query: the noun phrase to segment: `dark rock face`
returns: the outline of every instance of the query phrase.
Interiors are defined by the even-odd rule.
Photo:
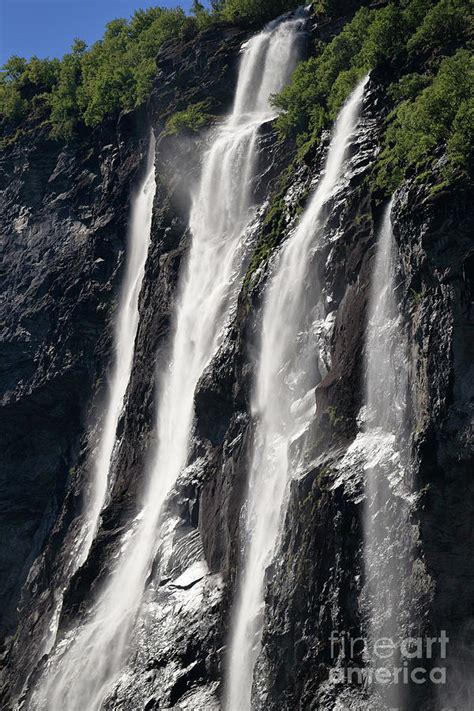
[[[42,669],[42,644],[52,614],[54,591],[68,582],[60,624],[60,635],[80,620],[109,569],[111,558],[131,517],[136,513],[148,453],[154,442],[155,378],[165,360],[178,277],[188,246],[189,188],[197,178],[206,136],[160,134],[168,115],[209,97],[211,112],[219,115],[230,107],[243,31],[223,25],[178,48],[167,46],[158,59],[158,84],[145,113],[124,115],[115,127],[106,127],[66,149],[50,142],[39,129],[33,139],[8,150],[1,162],[1,224],[5,247],[2,307],[2,505],[0,561],[3,638],[16,629],[16,640],[6,640],[1,708],[15,708],[19,697],[29,709],[30,692]],[[330,645],[331,634],[356,638],[365,635],[363,548],[363,468],[346,457],[359,429],[358,416],[363,400],[366,309],[378,225],[383,206],[371,189],[370,177],[384,114],[382,77],[372,77],[348,175],[333,204],[325,244],[314,257],[313,270],[323,287],[320,308],[326,327],[315,357],[322,380],[314,390],[318,409],[308,437],[307,467],[291,485],[280,548],[274,564],[267,572],[265,624],[253,695],[254,709],[368,709],[369,693],[360,685],[335,682],[330,670],[363,663],[362,657]],[[188,464],[169,499],[160,547],[133,637],[127,667],[104,703],[104,709],[220,709],[232,602],[241,565],[241,507],[245,496],[253,433],[250,403],[262,301],[272,249],[288,238],[322,165],[328,140],[287,181],[283,226],[269,248],[268,204],[279,191],[278,180],[294,154],[294,146],[277,144],[271,125],[260,135],[260,160],[256,190],[261,207],[254,224],[255,252],[267,254],[247,276],[226,339],[199,383],[195,400],[195,430]],[[401,623],[403,635],[438,635],[445,629],[450,639],[450,683],[436,699],[426,687],[408,688],[403,708],[426,711],[454,703],[468,709],[469,657],[474,590],[472,558],[473,383],[474,269],[471,210],[465,185],[440,194],[412,179],[395,198],[395,235],[400,255],[398,295],[409,344],[411,456],[410,485],[414,494],[409,531],[399,531],[403,501],[394,496],[386,518],[411,555],[400,604],[408,611]],[[150,249],[140,301],[140,319],[133,369],[120,428],[121,445],[113,463],[113,489],[87,564],[67,581],[67,556],[81,521],[81,497],[89,473],[88,456],[96,435],[103,379],[109,361],[114,298],[120,281],[130,196],[141,171],[151,122],[158,137],[156,156],[157,183]],[[381,710],[388,708],[382,699],[373,700]]]
[[[209,112],[218,115],[231,108],[241,45],[248,37],[248,31],[231,25],[224,24],[211,27],[201,33],[198,38],[178,45],[173,43],[161,50],[157,64],[158,68],[156,85],[151,99],[155,120],[162,121],[174,113],[186,109],[189,105],[203,101],[209,102]]]
[[[416,515],[420,538],[420,557],[434,586],[428,614],[420,625],[427,635],[438,636],[443,629],[449,637],[447,667],[447,684],[442,688],[436,701],[442,706],[469,707],[472,688],[472,641],[473,579],[472,567],[473,533],[468,521],[472,520],[472,476],[473,467],[472,404],[473,387],[472,376],[472,252],[473,218],[467,197],[468,185],[439,194],[434,194],[413,184],[401,191],[399,212],[399,240],[405,275],[405,287],[412,343],[414,445],[417,457],[416,483],[420,491]],[[431,708],[429,698],[423,708]]]
[[[0,301],[2,338],[1,476],[1,540],[7,542],[0,550],[1,637],[14,630],[19,592],[34,558],[40,551],[60,509],[66,484],[79,460],[83,434],[94,383],[107,362],[109,343],[108,327],[123,259],[130,187],[143,157],[142,139],[125,120],[114,130],[104,128],[103,134],[90,136],[89,140],[65,149],[49,140],[43,130],[5,151],[1,164],[2,296]]]

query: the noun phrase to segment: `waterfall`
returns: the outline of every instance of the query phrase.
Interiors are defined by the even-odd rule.
[[[69,632],[57,649],[57,658],[51,660],[41,692],[41,703],[50,711],[94,711],[100,707],[125,661],[130,635],[140,607],[147,577],[157,548],[160,518],[164,504],[187,460],[194,415],[194,393],[199,379],[218,348],[239,292],[245,268],[246,243],[244,234],[254,215],[251,208],[252,184],[255,169],[257,136],[260,126],[274,116],[269,100],[271,95],[281,90],[295,67],[303,19],[294,15],[282,21],[273,22],[243,47],[233,112],[214,134],[212,144],[204,160],[200,184],[193,200],[190,221],[192,240],[189,254],[179,280],[168,363],[158,381],[158,403],[156,419],[157,443],[148,472],[142,510],[127,532],[114,570],[83,627]]]
[[[125,396],[131,373],[139,318],[138,302],[150,240],[150,235],[153,203],[155,192],[155,141],[152,133],[148,150],[145,176],[133,200],[128,235],[125,270],[114,323],[114,342],[113,349],[114,359],[108,384],[108,389],[97,446],[93,452],[90,466],[91,476],[89,487],[85,497],[83,527],[70,552],[68,569],[65,571],[63,589],[56,591],[57,602],[49,628],[49,634],[43,645],[43,653],[49,653],[55,641],[65,586],[87,558],[96,532],[101,511],[106,497],[118,423],[122,410]]]
[[[380,431],[388,433],[396,430],[403,424],[404,410],[404,393],[400,391],[397,380],[397,370],[394,358],[394,342],[397,336],[398,324],[398,307],[395,297],[395,275],[396,257],[391,218],[393,199],[386,208],[379,232],[374,266],[372,274],[366,342],[366,387],[367,421],[370,429],[378,428]]]
[[[118,424],[131,374],[139,319],[138,303],[150,241],[153,205],[156,190],[155,175],[155,141],[152,133],[148,153],[146,174],[133,203],[125,275],[118,306],[114,335],[114,365],[108,385],[108,394],[100,439],[94,458],[91,490],[87,510],[87,532],[81,556],[81,563],[87,558],[96,530],[101,510],[106,496]]]
[[[391,219],[392,200],[386,208],[378,236],[369,301],[366,341],[366,402],[364,444],[365,454],[365,483],[366,502],[364,514],[364,552],[368,626],[368,640],[367,657],[370,665],[378,665],[373,653],[374,642],[380,638],[388,638],[397,645],[400,625],[400,601],[407,570],[409,542],[409,497],[405,481],[405,454],[403,442],[406,413],[405,401],[407,380],[404,341],[399,310],[395,295],[396,279],[396,251]],[[402,692],[394,686],[377,689],[391,706],[400,706]],[[392,661],[381,661],[382,666],[396,665],[396,654]],[[403,615],[408,616],[410,610],[404,610]]]
[[[252,408],[257,420],[247,500],[246,538],[247,546],[243,575],[235,607],[229,659],[226,706],[229,711],[246,711],[251,708],[252,676],[259,650],[263,623],[265,570],[273,558],[281,525],[288,483],[298,466],[291,454],[292,445],[304,432],[315,414],[314,388],[317,383],[315,343],[312,337],[312,319],[317,300],[316,269],[308,276],[312,256],[317,246],[322,243],[327,216],[326,206],[343,174],[349,146],[357,125],[366,79],[355,89],[341,111],[335,125],[322,176],[294,234],[286,243],[278,256],[264,302],[262,330],[258,366],[253,394]],[[313,295],[307,288],[313,286]]]

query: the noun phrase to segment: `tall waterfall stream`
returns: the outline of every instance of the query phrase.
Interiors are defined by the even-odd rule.
[[[366,340],[366,389],[365,438],[365,484],[366,502],[364,516],[364,549],[368,626],[368,663],[375,664],[373,649],[377,639],[386,638],[399,645],[400,627],[400,598],[407,572],[409,541],[405,540],[409,530],[409,488],[407,484],[407,455],[405,443],[407,370],[404,335],[396,295],[396,275],[397,255],[391,220],[393,199],[387,206],[379,229],[371,285]],[[401,692],[396,684],[378,690],[394,707],[402,704]],[[410,611],[406,609],[403,614],[408,617]]]

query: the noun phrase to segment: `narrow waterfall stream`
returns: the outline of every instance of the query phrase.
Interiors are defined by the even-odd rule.
[[[277,259],[264,303],[261,341],[252,407],[257,421],[249,482],[246,525],[247,542],[244,569],[235,609],[229,659],[226,706],[227,711],[246,711],[251,708],[253,670],[259,653],[264,611],[264,587],[265,571],[273,558],[279,535],[288,484],[298,464],[290,458],[290,445],[304,432],[315,413],[314,387],[317,383],[315,345],[312,338],[312,312],[318,300],[318,286],[310,296],[307,290],[307,274],[314,249],[324,238],[325,208],[343,174],[349,146],[358,122],[366,79],[355,89],[341,111],[335,125],[322,176],[294,234],[286,243]],[[313,285],[316,277],[312,273],[310,281]]]
[[[399,428],[403,422],[404,412],[404,396],[397,382],[397,368],[394,359],[394,341],[398,328],[398,307],[395,296],[395,246],[391,221],[392,201],[390,201],[385,211],[379,231],[370,293],[366,347],[366,402],[368,410],[368,424],[373,428],[379,428],[387,433]]]
[[[125,661],[130,634],[141,603],[147,577],[155,554],[162,508],[186,462],[193,423],[194,391],[201,375],[216,351],[239,291],[245,267],[245,231],[252,219],[252,182],[257,154],[256,146],[259,127],[274,116],[269,100],[271,95],[281,90],[295,66],[299,51],[299,39],[304,21],[300,15],[274,22],[244,45],[233,112],[215,133],[211,147],[204,160],[200,185],[194,198],[190,222],[192,241],[186,264],[180,277],[168,366],[163,369],[158,385],[158,404],[156,420],[157,444],[149,470],[142,511],[127,532],[115,568],[83,628],[72,630],[58,646],[50,662],[43,685],[39,692],[39,706],[50,711],[94,711],[100,707]]]
[[[392,200],[386,208],[379,231],[371,285],[366,342],[366,404],[364,441],[366,502],[364,516],[364,549],[368,626],[368,663],[374,669],[378,666],[373,647],[378,639],[390,639],[396,648],[400,642],[400,598],[407,572],[409,542],[406,538],[408,533],[409,496],[405,479],[406,454],[403,443],[406,407],[407,368],[400,314],[395,294],[396,284],[396,250],[391,220]],[[375,688],[391,706],[402,707],[402,682]],[[397,652],[391,661],[377,661],[382,666],[398,667]],[[403,615],[409,615],[409,610],[404,610]]]
[[[125,271],[114,323],[114,339],[113,360],[98,441],[92,456],[90,466],[91,471],[89,488],[85,496],[83,529],[69,556],[70,562],[69,567],[65,574],[65,584],[87,559],[97,528],[101,511],[106,497],[113,454],[116,441],[117,427],[124,403],[125,396],[131,373],[139,318],[138,303],[150,241],[153,203],[156,189],[155,178],[155,142],[152,134],[148,150],[147,163],[145,175],[132,201],[126,258]],[[56,637],[64,590],[58,590],[56,608],[50,626],[48,638],[44,640],[43,653],[49,653],[53,645]]]
[[[115,331],[114,363],[108,386],[108,395],[100,439],[94,458],[90,498],[87,511],[88,519],[87,524],[88,528],[79,565],[83,562],[88,555],[96,530],[99,516],[106,496],[114,447],[116,440],[117,429],[132,368],[136,336],[139,322],[138,302],[149,248],[154,196],[156,191],[155,174],[155,141],[153,135],[150,140],[145,178],[137,193],[133,205],[125,276],[118,306]]]

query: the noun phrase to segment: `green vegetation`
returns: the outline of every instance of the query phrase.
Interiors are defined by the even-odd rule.
[[[39,59],[35,57],[28,61],[20,57],[13,56],[0,71],[0,129],[2,133],[14,135],[18,126],[28,117],[48,122],[53,136],[62,139],[71,139],[79,125],[94,126],[123,109],[127,110],[143,104],[149,96],[156,73],[156,55],[166,40],[184,40],[217,21],[265,21],[299,4],[299,0],[212,0],[209,11],[200,0],[193,0],[193,16],[187,16],[182,9],[166,9],[158,7],[137,11],[130,20],[116,19],[107,24],[103,38],[89,48],[80,40],[76,40],[70,52],[60,60]],[[194,107],[189,107],[187,116],[176,117],[175,122],[171,122],[171,130],[180,130],[180,125],[196,130],[204,119]]]
[[[285,197],[294,174],[294,165],[290,164],[280,175],[272,203],[266,214],[263,225],[263,229],[258,243],[253,253],[244,281],[244,285],[248,286],[253,275],[267,259],[274,250],[281,238],[281,235],[285,233],[288,222],[302,211],[302,205],[295,202],[291,202],[291,214],[288,209],[288,206],[285,201]]]
[[[381,7],[361,7],[330,42],[317,44],[315,56],[299,65],[289,86],[273,100],[281,112],[276,124],[282,137],[295,139],[301,158],[319,141],[322,130],[331,124],[349,93],[362,76],[374,68],[388,66],[391,84],[387,88],[387,97],[391,105],[376,177],[379,188],[392,191],[410,167],[426,171],[438,145],[446,151],[445,179],[469,167],[473,142],[472,61],[469,50],[473,32],[470,0],[394,0]],[[301,0],[212,0],[210,10],[199,0],[194,0],[191,18],[178,8],[173,10],[156,7],[137,11],[130,20],[116,19],[107,25],[103,38],[88,48],[82,40],[76,40],[70,52],[60,60],[12,57],[0,72],[0,130],[10,140],[31,121],[49,125],[52,136],[65,141],[73,137],[80,126],[96,126],[108,117],[143,104],[149,96],[156,73],[156,55],[167,40],[183,41],[217,21],[263,22],[299,5]],[[201,130],[211,119],[206,102],[199,102],[169,118],[165,129],[171,134]],[[361,5],[360,0],[313,0],[313,8],[329,16],[348,15]],[[278,209],[269,226],[269,242],[283,213]]]
[[[143,103],[149,95],[156,72],[156,55],[161,45],[169,39],[183,38],[195,29],[194,20],[186,16],[182,9],[170,10],[158,8],[137,11],[130,21],[120,19],[114,20],[107,25],[104,37],[89,48],[80,40],[76,40],[70,53],[65,55],[62,60],[41,60],[34,57],[29,62],[19,57],[12,57],[3,68],[0,77],[0,123],[8,128],[18,123],[30,114],[36,115],[40,110],[49,122],[54,136],[69,139],[79,122],[89,126],[98,125],[105,117],[122,109],[130,109]]]
[[[208,102],[204,101],[189,105],[186,110],[173,114],[168,120],[165,127],[166,131],[169,135],[175,135],[187,130],[195,132],[200,130],[211,122],[213,116],[208,113]]]
[[[82,59],[85,53],[86,47],[84,42],[77,39],[73,45],[71,53],[64,56],[59,69],[57,83],[53,86],[50,94],[44,97],[45,106],[50,108],[50,120],[53,136],[67,138],[71,137],[80,118],[79,100],[82,74]]]
[[[427,13],[423,15],[422,20],[414,33],[407,43],[407,49],[411,55],[421,51],[430,51],[441,48],[450,42],[454,42],[463,37],[467,37],[472,31],[473,20],[472,8],[466,0],[442,0],[429,9]]]
[[[274,100],[275,104],[284,111],[278,122],[280,132],[286,136],[295,135],[300,145],[319,136],[321,128],[334,118],[345,98],[360,78],[384,59],[397,56],[404,47],[404,40],[417,18],[411,13],[392,4],[374,11],[363,6],[354,17],[328,45],[318,46],[316,56],[300,64],[294,74],[292,82]],[[416,0],[416,4],[426,5],[426,0]]]
[[[202,2],[199,0],[193,0],[192,12],[194,16],[195,22],[198,30],[206,29],[205,28],[214,22],[214,13],[206,9]]]
[[[429,161],[436,146],[443,144],[447,147],[448,162],[447,171],[467,168],[472,150],[473,115],[472,96],[472,61],[468,50],[455,50],[461,45],[468,43],[472,35],[472,18],[469,0],[441,0],[435,4],[430,0],[402,0],[376,9],[361,8],[332,41],[317,48],[316,56],[299,65],[290,84],[274,100],[275,105],[283,111],[277,122],[281,137],[295,137],[300,157],[319,141],[322,129],[330,125],[353,87],[369,71],[389,61],[400,77],[388,89],[388,96],[395,105],[388,122],[377,180],[382,189],[390,191],[400,182],[407,168]],[[424,53],[429,59],[422,74],[404,70],[418,53]]]
[[[413,98],[409,98],[399,103],[390,116],[384,139],[384,147],[379,164],[378,182],[381,187],[390,190],[397,186],[403,178],[406,168],[413,166],[419,171],[423,170],[432,157],[434,149],[440,144],[446,147],[447,163],[444,170],[446,176],[456,169],[467,169],[473,148],[474,138],[474,59],[467,50],[458,50],[454,56],[443,59],[431,83]]]
[[[29,110],[39,106],[47,100],[53,88],[57,83],[60,70],[60,61],[56,59],[51,60],[34,57],[28,62],[23,58],[13,55],[3,67],[0,77],[0,119],[18,122],[24,118]]]
[[[232,21],[242,20],[249,21],[264,21],[272,19],[289,10],[297,7],[301,4],[301,0],[227,0],[221,4],[218,13],[223,20]]]

